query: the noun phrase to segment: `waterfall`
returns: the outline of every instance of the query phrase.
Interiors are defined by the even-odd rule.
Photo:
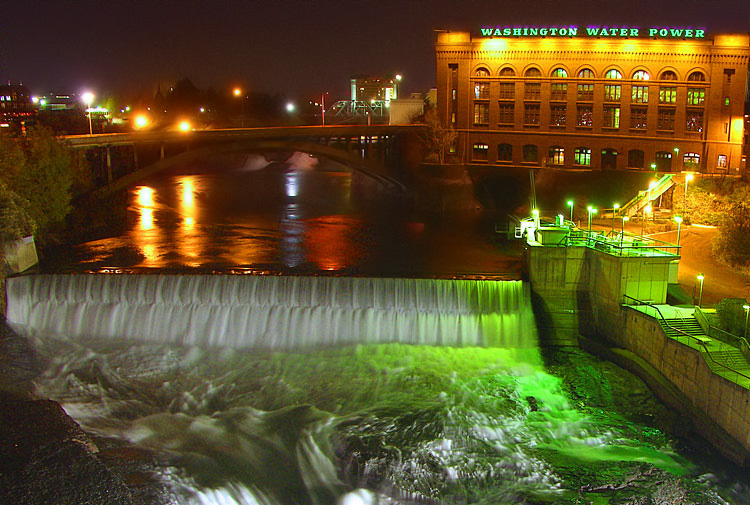
[[[76,338],[120,338],[205,346],[281,349],[342,344],[399,342],[410,344],[465,346],[531,347],[537,344],[535,327],[527,286],[518,281],[228,275],[136,275],[75,274],[71,275],[28,275],[7,279],[7,320],[16,330],[29,334]]]

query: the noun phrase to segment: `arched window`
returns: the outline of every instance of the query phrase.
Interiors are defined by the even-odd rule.
[[[538,160],[538,146],[528,144],[523,146],[523,162],[530,163],[536,163]]]
[[[511,144],[504,143],[502,144],[498,144],[497,148],[498,152],[497,160],[500,162],[512,162],[512,148]]]
[[[510,67],[505,67],[500,70],[499,75],[501,77],[511,77],[515,76],[515,74],[514,70]]]
[[[555,165],[564,165],[564,148],[560,146],[551,146],[549,149],[549,154],[548,158],[550,164]]]
[[[699,71],[695,71],[697,72],[692,72],[688,77],[688,81],[694,81],[705,82],[706,78],[705,79],[705,74]]]
[[[541,71],[537,68],[532,67],[532,68],[527,69],[524,75],[527,78],[532,78],[541,77]]]
[[[590,69],[583,69],[579,72],[577,77],[583,79],[592,79],[594,78],[594,74],[592,70]]]
[[[663,71],[660,77],[660,80],[677,80],[677,76],[675,72],[667,70],[669,71]]]
[[[622,79],[622,74],[616,69],[612,69],[607,71],[605,75],[605,79]]]
[[[640,150],[630,150],[628,153],[628,167],[635,168],[644,168],[644,158],[645,160],[644,152]]]
[[[480,67],[475,71],[474,75],[477,77],[486,77],[490,75],[489,71],[485,68],[484,67]]]
[[[591,149],[587,147],[578,147],[575,150],[574,163],[578,165],[591,166]]]
[[[551,74],[551,77],[556,78],[567,78],[567,72],[564,68],[558,67],[553,70]]]
[[[635,80],[650,80],[650,76],[648,72],[644,70],[638,70],[633,74],[632,79]]]

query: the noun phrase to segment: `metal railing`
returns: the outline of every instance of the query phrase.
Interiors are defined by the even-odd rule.
[[[662,327],[665,327],[681,335],[678,337],[668,337],[683,343],[681,339],[684,338],[687,342],[692,341],[702,347],[705,352],[704,355],[708,357],[716,366],[726,370],[725,374],[734,374],[736,378],[734,382],[738,383],[739,378],[742,377],[750,382],[750,377],[744,373],[714,359],[705,342],[701,339],[669,324],[668,320],[664,316],[659,308],[651,302],[643,301],[627,295],[623,295],[625,299],[632,300],[635,304],[627,304],[626,307],[633,305],[642,306],[647,306],[654,311],[653,315],[646,311],[642,312],[647,315],[653,317],[659,322]],[[724,343],[719,340],[719,351],[733,350],[737,348]],[[680,319],[684,319],[680,313]],[[721,375],[726,378],[730,378],[725,375]]]
[[[610,254],[618,256],[679,256],[680,246],[667,242],[622,231],[592,231],[580,230],[570,231],[568,245],[582,245]]]
[[[750,361],[750,345],[745,337],[735,335],[722,329],[710,324],[707,317],[703,312],[700,307],[695,307],[695,317],[708,336],[724,342],[739,349],[747,360]]]

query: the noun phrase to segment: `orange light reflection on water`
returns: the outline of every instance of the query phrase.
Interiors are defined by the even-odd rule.
[[[197,226],[199,210],[196,205],[194,194],[199,182],[195,176],[183,176],[178,178],[178,188],[179,210],[181,220],[181,224],[178,231],[177,243],[178,251],[183,258],[186,265],[192,267],[197,267],[201,266],[202,249],[202,241],[197,230]]]
[[[362,246],[355,243],[354,238],[363,229],[363,221],[346,215],[329,215],[305,220],[305,243],[307,247],[307,260],[316,264],[321,270],[338,271],[350,267],[358,262],[363,253]]]
[[[158,255],[156,242],[160,234],[154,225],[154,210],[155,192],[152,187],[145,186],[141,186],[136,189],[137,198],[135,203],[139,212],[139,230],[133,234],[136,245],[143,256],[145,264],[150,265],[157,261]]]

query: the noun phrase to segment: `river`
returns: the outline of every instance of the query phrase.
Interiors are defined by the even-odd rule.
[[[540,350],[530,329],[511,346],[465,347],[367,343],[268,350],[161,343],[158,334],[146,341],[33,337],[34,347],[48,365],[36,382],[37,393],[56,400],[97,440],[144,501],[197,504],[414,504],[418,503],[703,504],[750,503],[750,478],[711,453],[705,444],[671,434],[682,422],[657,402],[642,382],[614,366],[575,349]],[[383,277],[515,279],[520,275],[517,247],[497,240],[486,215],[418,215],[397,201],[353,198],[353,179],[348,172],[316,170],[305,158],[291,165],[252,166],[226,173],[188,173],[155,178],[129,190],[126,226],[117,234],[47,255],[44,269],[121,273],[159,271],[226,274],[266,274]],[[292,337],[305,342],[305,327]],[[137,461],[120,455],[138,453]]]

